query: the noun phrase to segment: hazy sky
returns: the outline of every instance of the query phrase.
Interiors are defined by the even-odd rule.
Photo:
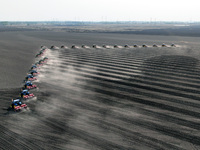
[[[136,21],[185,21],[200,21],[200,0],[0,0],[1,7],[0,10],[0,21]]]

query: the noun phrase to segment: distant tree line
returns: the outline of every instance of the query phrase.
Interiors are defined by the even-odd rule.
[[[2,26],[17,25],[31,26],[32,25],[42,25],[59,26],[75,26],[88,25],[95,24],[93,25],[100,24],[200,24],[200,22],[185,22],[167,21],[111,21],[113,22],[109,21],[92,22],[90,21],[0,21],[0,25]]]

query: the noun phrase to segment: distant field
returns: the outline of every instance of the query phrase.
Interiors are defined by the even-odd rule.
[[[170,24],[164,23],[158,23],[154,22],[156,23],[92,23],[88,24],[86,23],[62,24],[47,24],[49,25],[44,24],[40,25],[39,23],[37,24],[16,24],[12,25],[0,26],[0,32],[15,31],[53,31],[81,33],[92,33],[90,32],[99,33],[115,33],[132,34],[153,35],[164,35],[171,36],[169,35],[176,36],[186,36],[199,37],[200,35],[200,24],[198,23],[192,23],[194,24],[186,23],[168,23]]]

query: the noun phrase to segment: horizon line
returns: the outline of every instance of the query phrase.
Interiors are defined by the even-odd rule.
[[[21,21],[12,21],[0,20],[0,22],[85,22],[98,23],[105,23],[103,22],[107,23],[122,22],[122,23],[125,22],[140,22],[153,23],[157,22],[170,23],[168,22],[173,23],[200,23],[200,21],[157,21],[159,20],[155,21],[147,21],[149,20],[145,21],[135,21],[137,20],[133,21],[84,21],[70,20],[66,21],[62,20],[62,21],[59,20],[55,21],[56,20],[49,21],[51,20],[45,21],[44,20],[38,21],[32,21],[34,20],[28,21],[27,20]]]

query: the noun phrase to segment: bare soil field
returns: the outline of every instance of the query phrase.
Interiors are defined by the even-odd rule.
[[[0,64],[1,68],[0,79],[0,117],[1,121],[0,128],[0,145],[1,149],[88,149],[108,149],[106,150],[115,149],[176,149],[180,150],[185,149],[200,149],[200,104],[199,100],[200,96],[200,64],[199,37],[149,35],[118,33],[83,33],[56,31],[38,31],[16,30],[0,32]],[[40,88],[31,91],[36,95],[36,98],[23,101],[28,105],[28,109],[19,113],[11,112],[6,110],[9,106],[11,102],[11,98],[16,98],[19,94],[20,89],[23,85],[23,81],[32,64],[40,59],[34,57],[40,49],[41,44],[50,48],[53,45],[57,46],[66,45],[68,48],[53,50],[48,49],[45,55],[49,58],[48,63],[39,69],[40,74],[37,81],[33,83]],[[168,47],[160,47],[164,42]],[[81,48],[82,44],[87,45],[87,48]],[[92,47],[93,43],[97,45],[97,49]],[[176,47],[171,47],[171,43],[175,43]],[[119,48],[114,48],[113,45],[119,45]],[[156,43],[159,47],[151,47]],[[129,48],[124,48],[124,45],[129,45]],[[139,47],[132,47],[136,43]],[[76,45],[76,48],[71,48],[72,45]],[[147,47],[141,47],[145,43]],[[102,47],[105,44],[107,48]]]

